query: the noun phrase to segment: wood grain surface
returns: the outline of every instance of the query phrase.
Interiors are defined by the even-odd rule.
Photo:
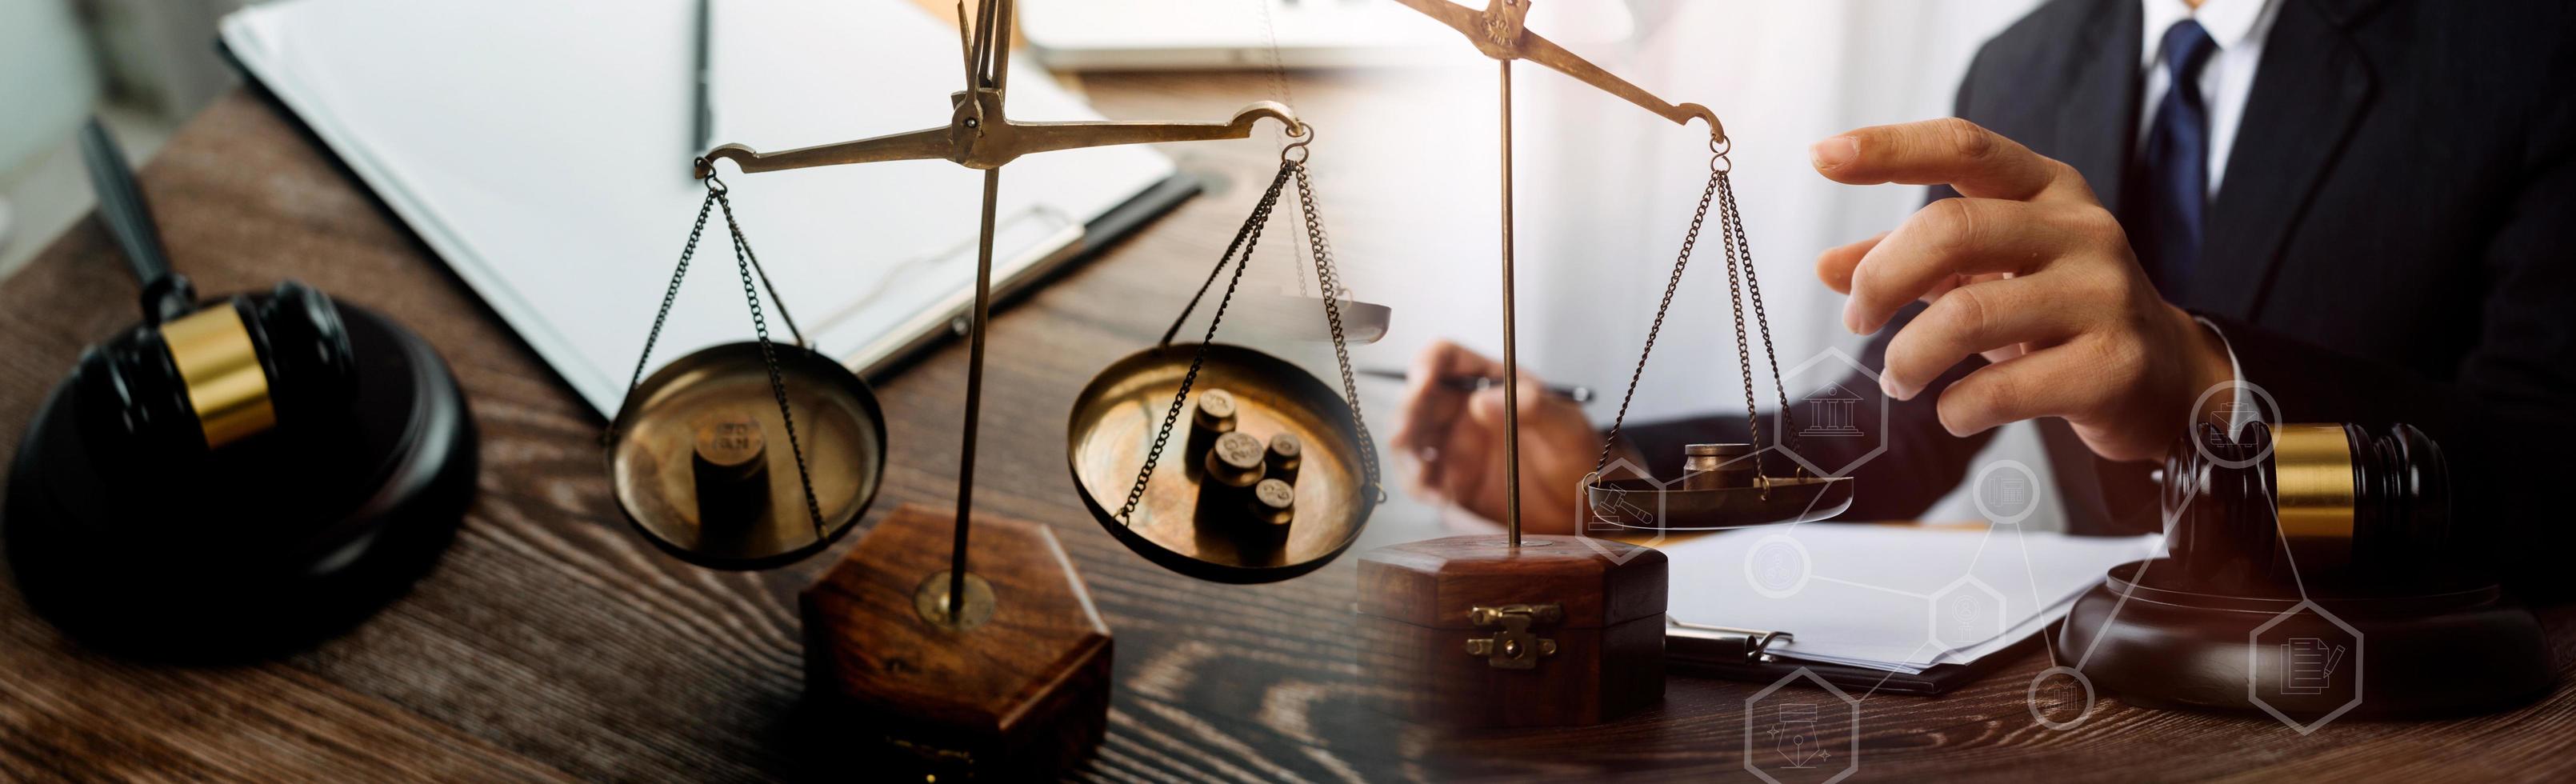
[[[258,96],[237,92],[192,121],[141,174],[178,266],[207,293],[262,287],[289,275],[390,315],[426,336],[454,365],[483,433],[480,494],[452,550],[412,592],[345,636],[270,663],[213,669],[139,665],[89,653],[29,614],[13,589],[0,589],[0,779],[372,780],[865,778],[793,739],[803,682],[796,594],[850,545],[783,570],[736,574],[693,568],[656,553],[618,519],[596,449],[600,421],[311,138]],[[1062,461],[1063,418],[1070,399],[1096,369],[1156,338],[1169,311],[1135,302],[1179,302],[1242,219],[1243,188],[1194,201],[993,321],[978,511],[1053,525],[1118,641],[1109,734],[1080,777],[1115,780],[1447,780],[1466,777],[1744,779],[1750,684],[1674,676],[1662,705],[1603,727],[1446,736],[1386,719],[1352,652],[1354,557],[1285,584],[1244,587],[1199,583],[1154,567],[1117,545],[1080,506]],[[2047,660],[2038,654],[1943,699],[1862,695],[1857,779],[2121,780],[2293,777],[2314,780],[2565,780],[2576,776],[2576,701],[2563,685],[2545,702],[2505,714],[2420,724],[2341,721],[2304,737],[2266,718],[2149,711],[2105,699],[2077,729],[2056,732],[2033,722],[2024,691]],[[0,443],[14,444],[40,398],[83,348],[133,319],[133,285],[103,231],[84,221],[0,288]],[[1343,139],[1380,132],[1394,144],[1433,143],[1415,96],[1343,76],[1090,75],[1083,82],[1110,117],[1221,117],[1245,100],[1282,94]],[[872,520],[903,503],[950,503],[965,351],[948,345],[879,389],[891,426],[891,465]],[[1319,155],[1317,182],[1341,219],[1334,237],[1347,266],[1409,231],[1490,232],[1490,224],[1425,227],[1423,186],[1372,180],[1372,168]],[[1276,165],[1271,144],[1244,142],[1173,149],[1186,167],[1252,183]],[[2551,609],[2557,661],[2571,659],[2570,612]],[[1381,518],[1374,525],[1438,536],[1434,521]]]

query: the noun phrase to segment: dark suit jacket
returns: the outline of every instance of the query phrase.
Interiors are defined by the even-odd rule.
[[[2503,526],[2526,544],[2576,543],[2576,526],[2562,525],[2563,482],[2576,482],[2576,156],[2576,4],[2552,0],[2281,0],[2222,185],[2213,200],[2197,274],[2165,298],[2220,325],[2248,380],[2271,394],[2290,422],[2411,423],[2433,435],[2449,454],[2461,515]],[[2137,144],[2142,18],[2139,0],[2054,0],[1983,46],[1957,96],[1958,114],[2076,167],[2116,214]],[[1939,426],[1933,405],[1942,387],[1980,363],[1974,359],[1912,401],[1891,404],[1885,453],[1859,467],[1854,519],[1909,518],[1958,484],[1989,437],[1952,438]],[[2144,483],[2147,465],[2095,461],[2060,419],[2042,422],[2072,520],[2078,531],[2154,530],[2154,509],[2109,508],[2102,483]],[[1742,437],[1741,418],[1722,417],[1633,428],[1632,442],[1668,473],[1686,441]],[[1810,441],[1802,447],[1826,452],[1877,445]],[[1865,363],[1876,368],[1893,324],[1874,341]],[[1876,384],[1857,378],[1845,387],[1875,396]]]

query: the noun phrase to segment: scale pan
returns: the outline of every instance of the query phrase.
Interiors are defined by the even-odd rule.
[[[1122,544],[1160,566],[1195,578],[1228,583],[1265,583],[1291,578],[1321,567],[1353,545],[1377,501],[1360,462],[1358,430],[1344,399],[1316,377],[1277,357],[1239,346],[1211,343],[1198,379],[1129,524],[1117,516],[1200,344],[1176,343],[1131,354],[1102,370],[1078,396],[1070,414],[1067,459],[1082,499],[1098,521]],[[1303,455],[1295,483],[1294,518],[1284,545],[1245,544],[1222,525],[1201,525],[1196,513],[1199,482],[1185,467],[1191,412],[1203,391],[1225,389],[1236,401],[1237,430],[1266,438],[1284,431],[1303,441]]]
[[[1771,477],[1768,499],[1755,487],[1684,490],[1641,477],[1597,482],[1588,487],[1589,501],[1596,522],[1630,529],[1675,531],[1728,529],[1827,519],[1848,509],[1853,500],[1853,480],[1849,477]]]
[[[1324,298],[1302,294],[1247,292],[1239,294],[1227,315],[1227,327],[1252,334],[1297,340],[1328,341],[1333,339]],[[1359,344],[1374,344],[1384,337],[1391,321],[1391,307],[1380,304],[1345,299],[1338,301],[1345,340]]]
[[[821,551],[854,527],[880,487],[886,455],[885,419],[869,386],[837,362],[791,343],[772,344],[822,517],[820,534],[813,523],[759,343],[723,344],[688,354],[651,374],[627,396],[608,432],[606,454],[616,500],[632,526],[647,540],[680,560],[711,568],[745,570],[777,567]],[[694,462],[699,426],[713,418],[746,416],[757,422],[765,447],[755,460],[766,473],[765,493],[755,485],[747,500],[715,511],[731,519],[702,521]]]

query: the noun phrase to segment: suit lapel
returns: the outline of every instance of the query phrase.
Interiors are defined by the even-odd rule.
[[[2076,68],[2075,81],[2059,94],[2070,97],[2059,110],[2052,156],[2078,169],[2106,208],[2119,215],[2125,174],[2137,126],[2142,11],[2136,0],[2107,0],[2090,15],[2071,63]]]
[[[2283,254],[2285,243],[2369,100],[2373,83],[2359,50],[2343,27],[2363,4],[2285,0],[2269,37],[2219,193],[2213,203],[2201,257],[2201,274],[2195,276],[2185,303],[2240,318],[2251,318]]]
[[[2138,0],[2103,0],[2088,15],[2067,61],[2074,78],[2055,94],[2064,97],[2047,154],[2078,169],[2100,201],[2115,214],[2120,214],[2125,177],[2136,133],[2143,16]],[[2105,502],[2092,454],[2064,420],[2051,417],[2036,422],[2056,476],[2068,531],[2080,533],[2108,533],[2116,517]]]

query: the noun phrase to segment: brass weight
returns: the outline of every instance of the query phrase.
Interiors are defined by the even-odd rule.
[[[1199,394],[1193,410],[1190,430],[1184,453],[1184,464],[1190,477],[1197,477],[1203,474],[1208,453],[1219,437],[1235,431],[1238,427],[1235,398],[1223,389],[1210,389]]]
[[[1753,452],[1752,444],[1691,444],[1685,446],[1683,488],[1687,490],[1706,490],[1749,487],[1754,485],[1755,465],[1747,459]]]
[[[702,527],[710,530],[737,528],[766,514],[769,505],[766,443],[757,419],[745,410],[724,410],[702,418],[696,426],[691,458],[696,504]]]
[[[1262,441],[1252,435],[1238,431],[1219,436],[1204,458],[1204,476],[1201,493],[1224,496],[1248,493],[1250,488],[1262,480],[1266,450]]]
[[[1247,496],[1239,535],[1249,547],[1264,548],[1275,548],[1286,541],[1294,519],[1295,491],[1289,483],[1274,478],[1259,481]]]
[[[1273,435],[1269,441],[1265,463],[1265,474],[1267,478],[1279,480],[1293,487],[1302,459],[1303,443],[1293,434],[1284,432]]]

